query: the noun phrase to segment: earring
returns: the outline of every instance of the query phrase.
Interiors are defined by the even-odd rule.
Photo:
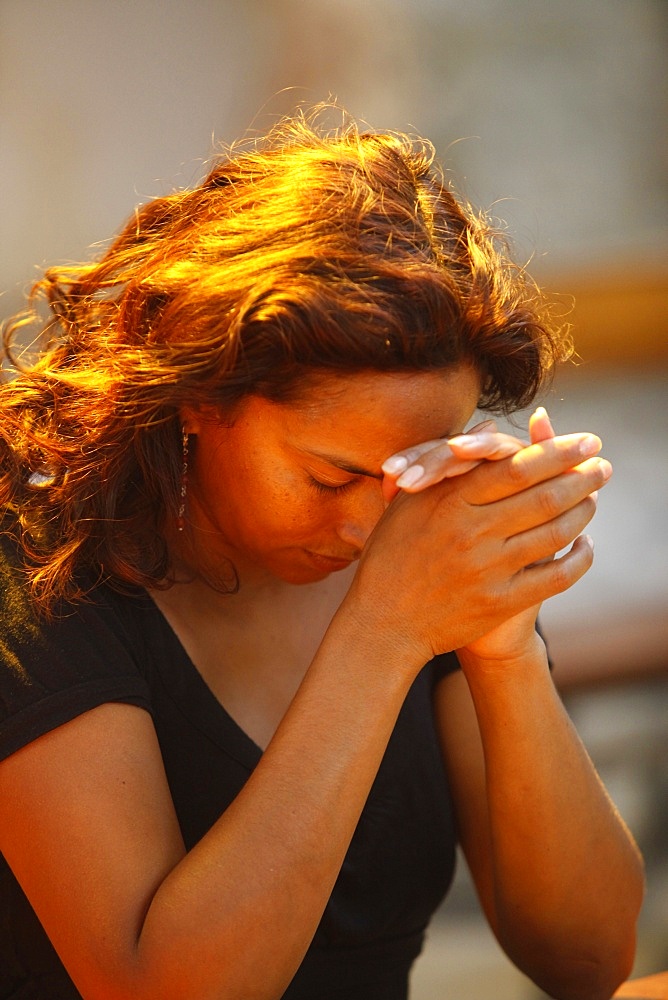
[[[178,531],[183,531],[185,526],[185,516],[188,478],[188,458],[189,436],[184,424],[182,428],[182,462],[180,480],[180,499],[176,523]]]

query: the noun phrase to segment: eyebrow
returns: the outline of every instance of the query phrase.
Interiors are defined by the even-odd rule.
[[[354,475],[358,475],[380,480],[384,478],[383,472],[377,473],[356,465],[338,457],[315,451],[309,451],[308,453],[321,460],[325,461],[339,469]]]

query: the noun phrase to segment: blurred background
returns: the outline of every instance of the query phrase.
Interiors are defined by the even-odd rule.
[[[579,360],[562,371],[544,400],[559,431],[590,429],[602,435],[616,474],[603,493],[592,531],[598,549],[594,568],[573,590],[545,606],[543,620],[565,701],[612,795],[646,853],[649,891],[642,919],[636,975],[668,967],[668,234],[668,3],[661,0],[281,0],[0,0],[0,312],[4,318],[21,306],[23,294],[43,264],[86,258],[115,231],[137,203],[197,179],[215,144],[265,130],[278,114],[331,96],[372,125],[418,132],[434,141],[439,159],[465,197],[507,224],[519,260],[570,310]],[[413,1000],[533,1000],[541,995],[506,962],[483,923],[462,864],[452,896],[436,920],[413,981]]]

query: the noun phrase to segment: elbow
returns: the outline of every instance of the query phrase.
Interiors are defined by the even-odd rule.
[[[595,956],[563,954],[554,958],[549,968],[525,970],[538,987],[555,1000],[609,1000],[621,984],[630,976],[635,956],[636,941],[634,932],[624,943],[605,949],[601,948],[601,953]]]
[[[629,967],[623,971],[596,963],[574,962],[570,969],[558,975],[535,977],[533,982],[553,1000],[611,1000],[616,990],[628,977],[631,971]]]
[[[636,920],[628,910],[623,920],[618,912],[616,919],[602,912],[596,928],[587,933],[563,935],[553,928],[553,933],[532,939],[527,933],[501,944],[511,961],[545,993],[554,1000],[609,1000],[621,984],[631,976],[636,950]]]
[[[587,922],[569,920],[566,926],[554,923],[536,936],[534,927],[530,928],[524,925],[518,935],[516,926],[511,939],[499,940],[511,960],[541,989],[554,1000],[609,1000],[618,988],[632,973],[636,950],[636,928],[644,892],[644,880],[641,875],[633,885],[627,885],[624,896],[613,908],[604,904],[590,909]]]

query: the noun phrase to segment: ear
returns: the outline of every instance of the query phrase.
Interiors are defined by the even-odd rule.
[[[211,405],[205,405],[201,406],[184,406],[179,409],[180,424],[187,434],[199,434],[204,423],[221,422],[221,414],[218,407]]]
[[[199,408],[196,409],[189,406],[184,406],[179,411],[180,424],[184,432],[188,434],[198,434],[201,424],[201,413]]]

